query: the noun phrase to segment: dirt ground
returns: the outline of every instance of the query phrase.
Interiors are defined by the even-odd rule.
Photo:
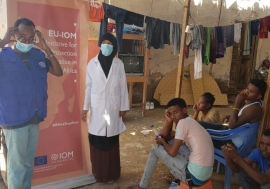
[[[156,129],[163,127],[164,114],[165,108],[159,107],[154,110],[150,110],[146,112],[146,116],[144,117],[141,116],[141,108],[134,108],[128,112],[124,119],[127,129],[125,132],[120,135],[120,139],[121,167],[121,177],[116,181],[112,184],[106,184],[96,183],[88,186],[80,187],[80,189],[123,189],[128,186],[138,184],[142,175],[147,158],[151,147],[155,142],[153,133],[151,133],[147,136],[145,136],[140,132],[145,129],[152,129],[149,127],[153,124]],[[154,173],[149,184],[149,189],[168,189],[169,185],[164,178],[165,176],[169,175],[169,171],[162,162],[159,161]],[[214,189],[224,189],[224,168],[221,174],[213,173],[211,180],[212,180],[213,186]],[[229,106],[221,107],[216,107],[220,112],[222,117],[230,112]],[[233,178],[231,186],[231,189],[237,189],[240,187]],[[188,110],[189,114],[193,114],[191,106]],[[216,165],[214,169],[215,172]]]

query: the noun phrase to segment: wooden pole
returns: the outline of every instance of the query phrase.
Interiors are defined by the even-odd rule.
[[[266,129],[270,129],[270,110],[269,106],[270,102],[270,74],[268,74],[267,85],[266,92],[264,97],[263,106],[263,115],[261,123],[259,128],[257,140],[257,147],[259,143],[259,142],[262,132]]]
[[[184,55],[186,39],[186,35],[185,30],[188,23],[190,8],[190,0],[185,0],[184,13],[183,15],[182,28],[181,40],[180,47],[179,57],[178,70],[176,81],[176,88],[175,97],[180,97],[181,93],[182,81],[183,77],[184,63]]]

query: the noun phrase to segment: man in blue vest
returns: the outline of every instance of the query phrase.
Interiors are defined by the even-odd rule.
[[[4,132],[8,153],[7,159],[8,179],[8,189],[30,189],[33,170],[32,163],[33,165],[38,140],[39,130],[39,123],[42,122],[47,115],[47,71],[56,76],[62,76],[63,72],[61,66],[51,50],[47,45],[40,31],[36,30],[33,22],[26,18],[20,18],[15,22],[14,27],[9,27],[4,37],[0,42],[0,125]],[[14,48],[4,46],[10,43],[14,43]]]

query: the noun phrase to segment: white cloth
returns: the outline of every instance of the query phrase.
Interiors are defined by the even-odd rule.
[[[202,78],[202,51],[201,53],[202,48],[200,44],[200,47],[197,49],[195,49],[195,53],[194,66],[194,79],[198,79]]]
[[[122,117],[119,116],[119,111],[124,111],[129,110],[129,104],[126,77],[123,63],[119,58],[114,58],[107,78],[106,77],[103,71],[97,56],[91,60],[87,65],[86,78],[86,86],[85,93],[84,110],[90,110],[90,114],[88,126],[88,133],[99,136],[106,136],[108,137],[117,135],[125,130],[126,128],[122,120]]]
[[[235,24],[234,25],[234,40],[236,43],[240,43],[239,42],[241,38],[241,33],[242,23],[237,23]]]

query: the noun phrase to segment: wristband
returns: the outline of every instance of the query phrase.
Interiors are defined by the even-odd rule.
[[[231,109],[238,111],[241,109],[234,107]]]

